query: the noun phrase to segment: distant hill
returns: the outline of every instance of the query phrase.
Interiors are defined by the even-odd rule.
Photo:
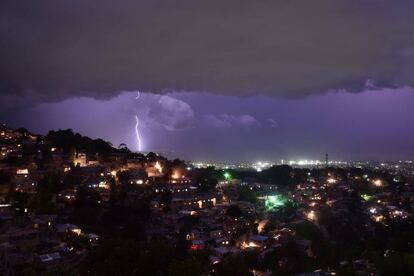
[[[79,133],[75,133],[70,129],[65,130],[51,131],[44,137],[44,143],[50,146],[62,149],[67,153],[74,149],[85,152],[89,153],[93,153],[110,154],[110,153],[123,151],[127,152],[130,151],[126,148],[118,149],[114,148],[110,142],[105,141],[101,139],[93,139],[87,136],[83,136]]]

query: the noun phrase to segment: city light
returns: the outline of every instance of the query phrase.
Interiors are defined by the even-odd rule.
[[[29,174],[29,173],[28,169],[17,169],[16,172],[17,175],[25,175]]]
[[[226,180],[231,180],[232,177],[230,173],[226,172],[223,174],[223,175]]]
[[[316,221],[317,219],[317,218],[316,214],[314,210],[310,210],[312,211],[308,212],[307,217],[308,220],[312,221]]]
[[[383,184],[382,180],[378,179],[377,179],[373,181],[373,184],[378,187],[382,187],[383,185]]]
[[[380,215],[376,216],[373,216],[372,219],[376,222],[382,222],[384,220],[384,216]]]
[[[180,174],[176,169],[171,176],[172,179],[177,179],[181,178]]]
[[[333,184],[337,182],[337,180],[333,178],[329,178],[328,180],[327,178],[327,182],[330,184]]]
[[[163,169],[159,162],[157,160],[156,163],[154,166],[156,170],[160,173],[162,173]]]
[[[269,196],[266,196],[265,199],[265,207],[268,212],[274,211],[283,206],[284,206],[287,200],[281,195],[273,195]]]
[[[81,229],[79,228],[73,228],[72,230],[71,228],[71,232],[79,236],[81,233]]]
[[[365,201],[368,201],[372,199],[372,196],[371,196],[367,194],[361,194],[361,198]]]

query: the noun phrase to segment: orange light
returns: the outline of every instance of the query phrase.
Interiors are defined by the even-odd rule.
[[[180,178],[180,174],[176,171],[174,171],[171,177],[173,178],[171,179],[179,179]]]
[[[378,187],[379,187],[383,186],[383,182],[379,179],[377,179],[373,181],[373,184]]]

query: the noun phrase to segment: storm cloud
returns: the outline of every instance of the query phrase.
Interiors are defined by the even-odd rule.
[[[148,112],[147,118],[151,124],[156,124],[170,131],[179,130],[189,128],[193,124],[194,118],[194,113],[190,105],[183,101],[179,100],[167,95],[163,95],[155,102],[150,105]]]
[[[204,118],[205,122],[210,125],[217,128],[227,128],[236,126],[237,127],[242,127],[249,128],[251,127],[260,125],[256,118],[255,119],[252,115],[246,114],[238,116],[234,115],[225,114],[222,114],[218,115],[206,115]]]
[[[89,1],[85,0],[55,1],[27,1],[6,0],[0,2],[0,89],[2,105],[8,102],[19,103],[28,99],[40,101],[55,101],[76,96],[100,98],[110,98],[125,90],[140,90],[162,93],[170,91],[201,91],[226,95],[243,96],[258,94],[271,96],[302,97],[331,90],[359,91],[364,89],[368,79],[379,87],[414,86],[413,70],[414,66],[414,2],[406,0],[362,0],[358,1],[342,0],[264,0],[260,1],[238,0],[217,0],[203,1],[195,0]]]

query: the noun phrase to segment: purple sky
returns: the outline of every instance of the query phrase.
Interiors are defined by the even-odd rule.
[[[414,77],[414,0],[288,0],[284,1],[218,0],[147,0],[101,1],[75,0],[53,0],[31,1],[1,0],[0,8],[0,120],[16,127],[25,127],[35,132],[44,133],[51,129],[70,128],[92,137],[103,137],[116,145],[123,142],[136,150],[135,115],[139,116],[144,150],[168,151],[190,160],[235,161],[278,160],[292,158],[322,159],[326,151],[335,159],[414,159]],[[137,90],[148,91],[135,101]]]
[[[50,129],[69,128],[92,137],[101,137],[110,141],[115,145],[125,142],[131,149],[137,150],[135,131],[135,114],[138,114],[141,121],[140,130],[143,142],[143,150],[165,151],[172,152],[184,158],[202,161],[252,161],[263,160],[274,161],[282,159],[296,158],[323,159],[324,153],[329,152],[332,158],[344,160],[384,160],[411,159],[414,155],[414,92],[411,88],[372,90],[359,93],[335,92],[298,99],[288,99],[259,96],[241,98],[200,93],[172,93],[162,96],[144,93],[135,101],[136,92],[125,92],[114,98],[107,100],[99,100],[88,98],[74,98],[55,103],[44,103],[14,111],[13,116],[5,120],[12,126],[24,126],[37,133],[44,133]]]

